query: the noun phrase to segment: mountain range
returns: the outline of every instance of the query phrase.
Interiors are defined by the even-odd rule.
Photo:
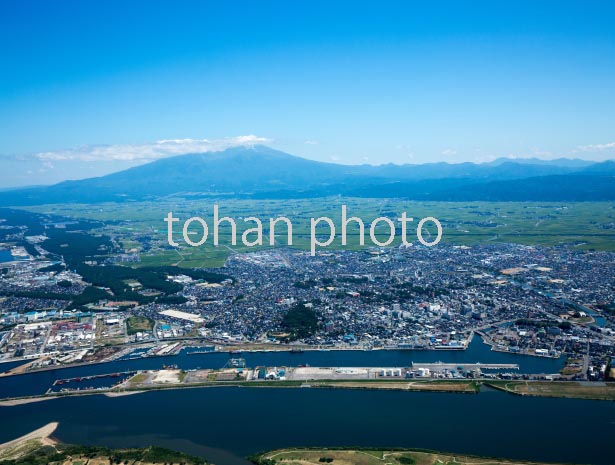
[[[224,151],[189,154],[165,158],[105,176],[75,181],[66,181],[53,185],[11,190],[0,192],[0,206],[21,206],[54,203],[93,203],[111,201],[137,201],[172,195],[181,195],[190,197],[209,196],[224,196],[244,198],[304,198],[338,195],[365,197],[398,197],[417,200],[466,201],[615,201],[615,161],[593,162],[582,160],[560,159],[548,161],[536,159],[498,159],[492,162],[479,164],[471,163],[450,164],[441,162],[416,165],[345,165],[312,161],[263,146],[257,145],[231,148]]]

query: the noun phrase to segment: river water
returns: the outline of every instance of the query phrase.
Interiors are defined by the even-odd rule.
[[[62,398],[11,407],[0,407],[0,443],[22,435],[52,421],[61,423],[54,436],[65,442],[104,445],[111,447],[134,447],[154,444],[203,456],[219,465],[246,465],[245,456],[263,450],[292,446],[357,446],[426,448],[445,451],[520,459],[612,465],[612,440],[615,435],[615,402],[519,397],[485,388],[478,395],[416,392],[309,389],[217,387],[212,388],[159,391],[113,398],[102,395]],[[247,366],[290,366],[309,364],[313,366],[408,366],[413,362],[443,362],[519,363],[521,372],[555,373],[562,367],[563,360],[493,352],[477,336],[466,351],[308,351],[297,354],[286,352],[243,353]],[[158,369],[164,364],[176,364],[181,368],[219,368],[238,354],[216,353],[193,355],[182,354],[175,356],[138,359],[46,371],[0,379],[0,397],[44,393],[56,379],[140,369]],[[3,370],[11,365],[0,365]]]
[[[222,368],[231,357],[243,357],[248,367],[265,366],[290,366],[305,365],[325,367],[406,367],[416,362],[483,363],[519,364],[519,373],[557,373],[563,366],[564,360],[490,351],[490,346],[484,344],[479,336],[475,336],[467,350],[445,350],[437,351],[405,350],[341,351],[337,350],[325,351],[306,351],[302,353],[293,353],[286,351],[262,352],[247,352],[240,354],[231,354],[219,352],[191,355],[183,352],[175,356],[142,358],[51,370],[15,376],[0,378],[0,398],[42,394],[50,388],[55,380],[62,379],[137,370],[160,369],[164,365],[176,364],[180,369],[207,368]],[[0,370],[4,371],[10,368],[1,363]]]
[[[219,465],[244,464],[244,456],[263,450],[292,446],[379,446],[416,447],[455,452],[530,460],[607,465],[613,465],[612,447],[615,434],[615,402],[519,397],[488,389],[477,395],[467,394],[347,390],[221,387],[150,392],[115,398],[100,395],[64,398],[0,409],[0,442],[19,436],[52,421],[61,423],[54,436],[65,442],[123,447],[145,446],[154,444],[204,456]]]

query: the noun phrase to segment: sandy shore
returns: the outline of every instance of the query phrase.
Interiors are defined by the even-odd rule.
[[[123,391],[121,392],[108,392],[104,393],[105,396],[110,397],[120,397],[127,396],[142,393],[146,391]]]
[[[32,403],[45,401],[58,398],[54,396],[49,396],[45,397],[37,397],[21,399],[8,400],[0,401],[0,407],[7,407],[20,405]]]
[[[55,441],[50,438],[50,437],[57,428],[59,424],[58,422],[52,422],[36,430],[21,437],[5,443],[0,445],[0,450],[3,449],[13,447],[19,444],[29,440],[36,439],[40,439],[44,445],[52,445],[56,443]]]

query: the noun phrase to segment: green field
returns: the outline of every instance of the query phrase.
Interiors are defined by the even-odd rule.
[[[565,245],[580,250],[602,250],[615,251],[615,204],[608,202],[581,202],[577,203],[549,202],[516,203],[512,202],[415,202],[393,199],[333,198],[282,200],[237,200],[223,199],[189,200],[181,198],[167,198],[153,202],[108,203],[92,205],[69,204],[29,207],[28,210],[43,213],[53,213],[69,217],[98,220],[108,223],[99,231],[111,236],[121,244],[126,251],[136,250],[141,252],[141,261],[135,266],[175,265],[185,267],[212,267],[221,266],[230,253],[269,248],[269,230],[268,219],[286,215],[293,223],[293,247],[309,251],[310,219],[328,215],[337,227],[337,235],[329,249],[341,249],[341,205],[346,204],[349,216],[358,216],[365,222],[365,248],[373,245],[369,236],[369,225],[374,218],[385,216],[392,219],[396,227],[396,238],[392,245],[401,244],[400,223],[396,220],[403,211],[416,220],[408,228],[407,240],[417,243],[416,228],[419,219],[430,216],[437,218],[443,226],[442,243],[465,245],[493,243],[513,243],[548,246]],[[210,233],[206,243],[198,247],[191,247],[183,242],[181,231],[183,222],[191,216],[201,216],[208,224]],[[220,245],[213,246],[213,206],[216,202],[220,207],[220,214],[234,218],[237,224],[237,245],[230,244],[231,229],[225,222],[220,229]],[[247,228],[254,227],[254,223],[242,221],[248,216],[255,216],[263,221],[264,243],[262,247],[247,248],[241,241],[241,233]],[[177,249],[167,245],[167,225],[163,220],[169,211],[182,220],[174,225],[174,239],[181,244]],[[348,242],[345,249],[360,249],[358,228],[354,222],[348,226]],[[276,231],[276,245],[286,245],[286,227],[280,222]],[[381,223],[375,232],[380,241],[384,241],[389,228]],[[432,240],[436,232],[434,225],[424,228],[424,239]],[[200,238],[201,228],[195,223],[192,236],[195,241]],[[149,248],[142,251],[145,237],[149,242]],[[324,228],[316,231],[324,236],[329,231]]]
[[[563,398],[571,398],[597,400],[615,400],[615,383],[592,383],[590,384],[578,382],[547,382],[533,381],[529,382],[521,381],[489,381],[487,384],[503,391],[524,396],[554,397]]]
[[[131,316],[126,320],[127,334],[132,335],[136,334],[137,332],[152,331],[154,327],[154,321],[148,318],[140,316]]]
[[[382,449],[302,448],[291,448],[267,452],[250,458],[257,465],[320,465],[328,463],[334,465],[522,465],[539,465],[534,462],[519,461],[452,454],[418,449],[394,449],[390,450]]]

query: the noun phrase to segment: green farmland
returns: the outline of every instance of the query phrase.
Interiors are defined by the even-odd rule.
[[[337,229],[335,238],[329,249],[341,249],[341,204],[347,205],[348,215],[361,218],[365,224],[365,247],[372,246],[369,234],[370,222],[382,216],[392,219],[397,229],[393,246],[401,243],[401,226],[397,218],[404,212],[415,221],[408,224],[407,241],[417,243],[416,226],[421,217],[436,217],[442,225],[442,244],[470,245],[494,243],[514,243],[545,246],[566,246],[581,250],[615,251],[615,204],[608,202],[580,202],[576,203],[554,202],[416,202],[393,199],[331,198],[281,200],[188,199],[175,197],[149,202],[53,205],[29,207],[28,210],[41,213],[52,213],[75,218],[98,220],[106,224],[98,231],[110,235],[128,251],[135,250],[140,252],[140,261],[136,266],[176,265],[184,267],[210,267],[221,266],[230,253],[269,248],[269,219],[285,215],[293,223],[293,248],[310,250],[310,218],[326,216],[332,219]],[[194,216],[201,216],[209,225],[209,238],[203,245],[195,248],[184,243],[182,236],[183,221]],[[255,223],[242,220],[252,215],[263,221],[263,247],[248,248],[241,241],[241,234],[245,229],[254,227]],[[220,216],[229,216],[237,222],[237,245],[231,245],[231,229],[227,223],[222,224],[219,232],[220,242],[218,246],[213,245],[213,204],[220,206]],[[174,224],[174,238],[181,245],[175,249],[167,244],[167,224],[163,220],[169,211],[181,221]],[[357,223],[349,223],[346,249],[360,249]],[[286,245],[286,226],[279,222],[275,236],[275,246]],[[435,237],[436,229],[432,223],[426,223],[422,234],[428,242]],[[378,239],[384,242],[388,236],[388,227],[382,221],[375,231]],[[194,242],[201,238],[202,228],[195,222],[188,231]],[[318,238],[324,241],[328,236],[328,226],[316,230]]]

